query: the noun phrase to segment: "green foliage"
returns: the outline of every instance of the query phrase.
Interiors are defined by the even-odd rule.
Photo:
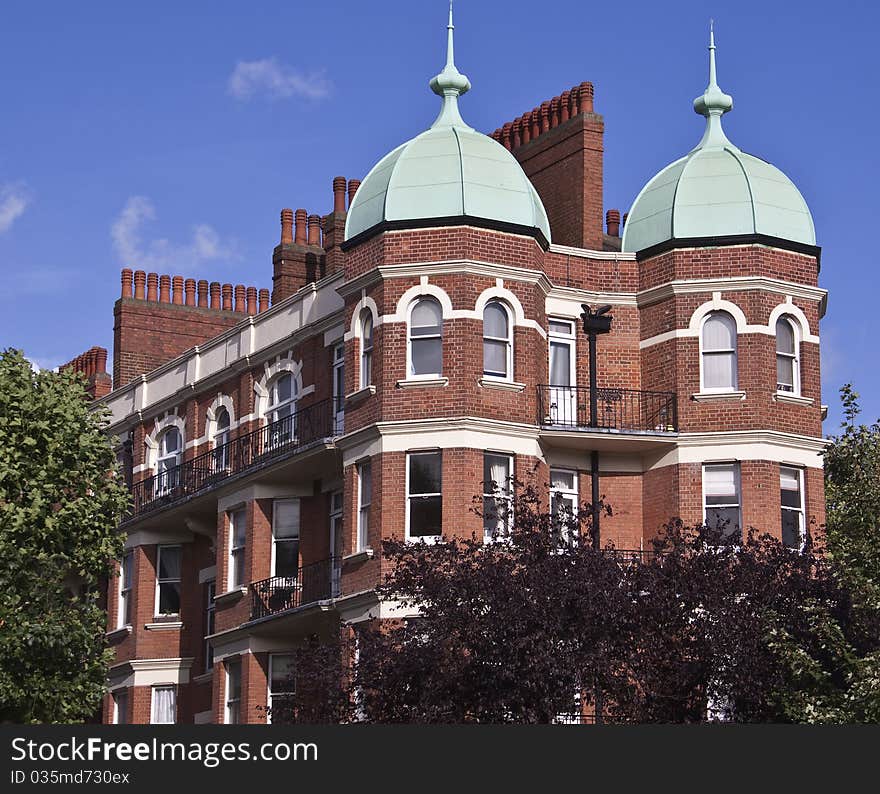
[[[122,539],[116,529],[129,498],[104,429],[105,413],[90,410],[81,377],[71,372],[34,372],[20,351],[7,350],[0,354],[0,721],[27,722],[77,722],[94,715],[104,690],[108,656],[105,641],[106,618],[99,591],[121,551]]]

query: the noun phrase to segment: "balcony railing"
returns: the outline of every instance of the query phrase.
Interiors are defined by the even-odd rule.
[[[135,516],[154,510],[205,489],[229,477],[276,458],[303,448],[317,441],[339,434],[334,399],[327,399],[300,409],[289,416],[245,434],[183,463],[160,472],[132,486],[133,506],[132,512]]]
[[[251,583],[249,587],[251,599],[251,621],[285,612],[308,604],[338,596],[339,591],[340,568],[338,559],[333,557],[299,568],[294,576],[276,576]]]
[[[538,423],[546,427],[631,432],[674,432],[678,431],[677,401],[674,393],[602,387],[597,389],[597,408],[595,417],[591,416],[589,387],[540,385],[538,389]]]

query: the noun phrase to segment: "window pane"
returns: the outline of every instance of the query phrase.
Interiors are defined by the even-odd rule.
[[[440,333],[440,328],[442,315],[439,303],[431,299],[423,299],[418,302],[412,311],[411,320],[411,332],[415,335],[418,333]]]
[[[153,690],[153,697],[151,722],[155,724],[173,724],[176,719],[176,700],[174,687],[155,687]]]
[[[551,487],[554,489],[569,491],[575,491],[575,472],[555,470],[551,470]]]
[[[180,447],[180,434],[178,428],[171,428],[165,432],[162,438],[162,456],[175,453]]]
[[[230,424],[230,417],[228,411],[223,407],[219,412],[217,416],[217,426],[218,432],[228,428]]]
[[[777,321],[776,328],[776,334],[777,352],[782,353],[787,353],[793,355],[795,352],[795,342],[793,330],[790,322],[782,318]]]
[[[276,382],[276,391],[277,397],[276,402],[282,402],[288,400],[292,397],[292,376],[289,374],[284,374]]]
[[[295,686],[292,677],[293,673],[294,657],[292,654],[272,654],[270,657],[270,689],[273,694],[286,693],[294,692]]]
[[[178,614],[180,610],[180,582],[164,582],[159,584],[159,614]]]
[[[243,547],[246,542],[246,520],[244,511],[235,511],[230,517],[232,528],[232,547]]]
[[[777,355],[777,388],[784,391],[793,391],[794,381],[794,359],[783,355]]]
[[[723,535],[727,537],[735,535],[739,535],[739,525],[740,521],[738,508],[707,508],[706,513],[706,524],[710,529],[721,530]]]
[[[784,510],[782,512],[782,541],[784,546],[788,548],[797,549],[801,548],[801,541],[800,512],[793,510]]]
[[[168,579],[180,579],[180,557],[181,551],[180,547],[168,546],[166,547],[159,547],[158,556],[159,554],[158,578],[163,580]]]
[[[703,353],[703,375],[705,388],[733,388],[736,383],[736,357],[734,353]]]
[[[410,536],[415,537],[436,536],[441,534],[442,517],[441,496],[432,497],[415,497],[410,500]]]
[[[441,453],[430,453],[428,454],[414,454],[410,456],[409,479],[409,494],[440,493],[442,486]]]
[[[548,325],[550,333],[567,335],[571,335],[573,332],[573,324],[570,322],[558,320],[553,320],[551,319]]]
[[[299,565],[299,540],[284,540],[275,543],[275,576],[296,577]]]
[[[127,589],[131,587],[132,582],[133,562],[133,553],[129,552],[124,555],[121,569],[122,581],[122,585],[123,589]]]
[[[245,558],[243,548],[233,553],[232,565],[233,567],[233,580],[230,585],[233,587],[239,587],[243,585],[245,576],[244,571]]]
[[[507,376],[507,352],[508,346],[506,342],[489,340],[484,340],[484,374],[503,376]]]
[[[486,454],[484,457],[484,471],[483,475],[484,485],[484,493],[491,493],[494,487],[503,492],[509,491],[510,464],[510,459],[506,456]]]
[[[411,343],[412,369],[412,374],[418,375],[427,374],[439,374],[442,370],[442,340],[434,337],[429,339],[413,339]]]
[[[507,339],[508,335],[508,318],[507,313],[501,305],[493,302],[488,304],[484,311],[484,336],[489,336]]]
[[[736,346],[736,327],[733,318],[725,312],[711,313],[703,326],[703,351],[724,350],[734,350]]]
[[[704,470],[704,490],[707,497],[728,497],[728,502],[738,502],[736,495],[736,466],[732,464],[706,466]]]
[[[506,513],[508,505],[506,500],[486,496],[483,500],[483,518],[484,532],[491,536],[503,533],[506,527]]]
[[[360,505],[370,504],[372,495],[371,474],[371,468],[369,464],[360,464],[359,468],[360,484]]]
[[[570,365],[571,347],[568,343],[551,342],[550,347],[550,384],[565,386],[571,385],[571,369]]]
[[[275,538],[298,538],[300,533],[300,504],[299,499],[285,499],[274,501],[273,528],[273,533]]]

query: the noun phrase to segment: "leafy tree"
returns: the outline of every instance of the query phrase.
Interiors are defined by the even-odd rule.
[[[592,549],[589,505],[561,522],[548,513],[538,490],[525,486],[513,500],[511,537],[487,544],[481,538],[451,539],[432,545],[387,541],[383,548],[392,570],[379,595],[417,616],[365,627],[358,630],[358,662],[343,698],[332,702],[343,719],[362,717],[375,722],[551,722],[567,718],[582,706],[594,713],[597,693],[601,696],[603,718],[615,722],[697,722],[718,718],[747,722],[854,721],[855,708],[846,711],[841,704],[865,696],[872,683],[869,675],[853,680],[854,665],[871,659],[880,646],[877,613],[866,616],[824,558],[810,550],[795,554],[775,539],[752,531],[738,543],[724,543],[715,530],[672,523],[650,551],[636,553]],[[307,692],[310,666],[305,662],[298,677],[298,693]],[[335,659],[345,659],[345,649],[337,645],[321,652]]]
[[[100,584],[121,552],[122,540],[115,528],[129,500],[104,428],[104,413],[90,410],[81,377],[69,372],[34,371],[21,352],[7,349],[0,356],[0,722],[77,722],[94,715],[104,691],[108,659],[104,638],[107,617],[101,605]]]

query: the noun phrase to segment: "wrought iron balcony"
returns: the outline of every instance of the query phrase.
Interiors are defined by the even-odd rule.
[[[230,477],[302,449],[320,440],[330,438],[340,433],[333,399],[327,399],[302,408],[289,416],[234,439],[194,458],[160,472],[132,486],[133,505],[132,516],[140,515],[193,495]]]
[[[628,432],[670,433],[678,431],[677,401],[674,393],[602,387],[596,390],[597,404],[596,415],[591,417],[589,388],[578,386],[560,386],[540,385],[538,389],[538,425],[549,428]]]
[[[251,583],[249,587],[251,602],[251,621],[286,612],[308,604],[336,597],[339,593],[340,566],[338,558],[332,557],[299,568],[295,574],[290,576],[276,576]]]

